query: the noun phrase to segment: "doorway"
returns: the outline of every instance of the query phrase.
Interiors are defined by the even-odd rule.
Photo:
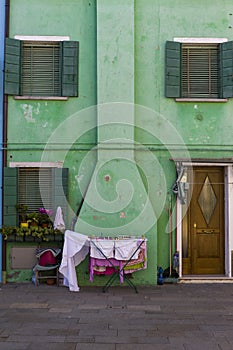
[[[192,176],[191,189],[190,193],[192,193],[187,211],[182,223],[182,275],[223,275],[225,272],[225,228],[224,185],[224,167],[218,166],[197,166],[192,168]]]

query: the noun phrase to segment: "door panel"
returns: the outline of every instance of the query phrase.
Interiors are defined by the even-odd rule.
[[[224,274],[224,169],[221,167],[197,167],[193,169],[193,192],[189,210],[190,254],[190,260],[191,274]]]

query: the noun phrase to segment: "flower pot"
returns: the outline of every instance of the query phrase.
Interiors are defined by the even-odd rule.
[[[36,239],[32,236],[30,235],[26,236],[26,234],[24,238],[25,238],[25,242],[34,242],[35,240]]]
[[[16,240],[16,236],[13,234],[9,234],[11,235],[7,235],[7,241],[10,242],[15,242]]]
[[[28,226],[29,226],[27,222],[21,222],[20,225],[21,228],[28,228]]]
[[[15,236],[15,241],[18,242],[23,242],[24,238],[23,236]]]
[[[46,279],[46,283],[49,285],[54,285],[55,283],[55,279],[51,278],[47,278],[49,279]]]
[[[54,240],[59,242],[62,241],[63,241],[63,237],[65,237],[61,234],[55,234],[54,236]]]
[[[38,223],[37,222],[33,222],[33,220],[30,224],[30,226],[37,227],[38,227]]]
[[[49,235],[45,235],[46,240],[49,241],[54,241],[54,235],[52,234],[47,234]]]

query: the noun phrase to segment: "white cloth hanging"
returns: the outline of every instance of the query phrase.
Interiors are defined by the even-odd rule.
[[[124,239],[120,240],[116,240],[115,243],[115,259],[119,260],[138,259],[139,250],[137,250],[138,244],[138,239]]]
[[[66,230],[65,232],[64,241],[62,261],[60,266],[59,271],[64,277],[64,281],[63,284],[68,287],[70,291],[78,292],[79,290],[77,275],[75,267],[81,263],[85,258],[89,252],[89,241],[88,237],[79,233],[72,231]]]
[[[96,258],[101,259],[110,258],[114,258],[114,240],[110,240],[106,239],[107,240],[102,239],[94,238],[90,240],[90,256]]]
[[[59,229],[57,230],[64,231],[65,229],[65,224],[63,218],[62,210],[60,206],[58,207],[57,207],[54,223],[54,229]]]

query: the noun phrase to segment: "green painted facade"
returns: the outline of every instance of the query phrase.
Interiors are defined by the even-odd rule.
[[[226,0],[218,2],[197,0],[145,0],[39,0],[10,0],[10,37],[17,35],[46,36],[69,36],[71,40],[79,41],[79,96],[62,101],[56,100],[18,100],[10,95],[8,99],[7,150],[7,162],[19,162],[62,161],[64,167],[69,168],[69,227],[85,193],[85,198],[75,227],[75,231],[90,235],[145,235],[148,240],[148,269],[135,274],[135,284],[156,284],[158,266],[169,267],[169,213],[176,203],[171,189],[176,177],[175,164],[169,159],[178,157],[207,159],[232,157],[232,120],[233,98],[225,102],[177,102],[172,98],[165,98],[165,43],[175,37],[224,38],[233,41],[233,24],[232,1]],[[87,260],[79,266],[79,285],[88,285]],[[17,275],[16,280],[25,280],[25,271]],[[173,230],[173,253],[175,249],[176,230]],[[96,284],[102,284],[103,280],[94,279]]]

